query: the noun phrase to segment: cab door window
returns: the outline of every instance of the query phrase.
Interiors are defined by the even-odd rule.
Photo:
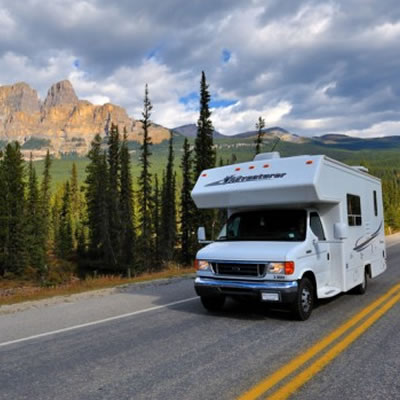
[[[319,216],[317,212],[311,212],[310,215],[310,227],[312,231],[317,237],[320,241],[326,240],[323,228],[322,223]]]

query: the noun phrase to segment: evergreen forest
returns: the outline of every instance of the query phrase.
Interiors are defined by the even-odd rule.
[[[200,108],[195,141],[183,137],[175,144],[176,137],[172,133],[165,149],[165,164],[153,158],[153,145],[149,131],[151,123],[152,105],[146,84],[141,121],[143,125],[143,142],[136,148],[137,158],[132,158],[126,134],[113,125],[105,141],[98,134],[92,142],[82,175],[74,162],[62,184],[54,187],[52,173],[53,161],[48,153],[38,173],[32,158],[28,163],[23,159],[19,142],[8,143],[0,154],[0,279],[26,279],[49,285],[61,283],[73,276],[97,273],[133,276],[162,269],[170,263],[191,265],[198,247],[195,229],[205,225],[208,236],[218,231],[225,217],[223,212],[196,209],[190,194],[198,175],[205,169],[237,162],[237,155],[226,149],[219,151],[213,140],[214,129],[211,118],[209,88],[203,71],[200,83]],[[386,228],[388,233],[400,230],[400,175],[398,166],[379,164],[361,158],[360,164],[368,167],[371,173],[382,178]],[[265,122],[261,116],[256,124],[257,134],[252,154],[264,151],[262,133]],[[132,175],[133,163],[138,171],[137,175]],[[290,146],[284,149],[290,156]]]

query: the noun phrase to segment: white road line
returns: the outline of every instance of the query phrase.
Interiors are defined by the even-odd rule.
[[[196,297],[189,298],[181,300],[158,306],[151,307],[146,309],[120,315],[82,324],[43,333],[23,338],[0,343],[0,347],[4,347],[10,345],[28,341],[31,340],[48,336],[66,332],[75,330],[86,327],[97,325],[108,322],[130,317],[134,316],[148,312],[157,310],[176,305],[199,299],[197,295]]]

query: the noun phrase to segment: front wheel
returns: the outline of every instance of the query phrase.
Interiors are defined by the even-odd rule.
[[[315,289],[313,283],[307,278],[305,277],[300,280],[299,284],[297,296],[295,302],[293,303],[292,310],[295,318],[302,321],[307,320],[310,316],[312,312],[314,305],[315,300],[314,295]]]
[[[200,298],[203,305],[207,310],[213,312],[221,310],[223,308],[225,301],[225,296],[223,295],[218,295],[216,296],[201,296]]]

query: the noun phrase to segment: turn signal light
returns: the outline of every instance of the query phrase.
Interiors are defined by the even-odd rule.
[[[194,262],[194,266],[195,270],[198,270],[199,268],[199,263],[198,259],[195,259]]]
[[[286,275],[290,275],[294,273],[295,267],[295,263],[292,261],[288,261],[290,262],[284,262],[285,272]]]

